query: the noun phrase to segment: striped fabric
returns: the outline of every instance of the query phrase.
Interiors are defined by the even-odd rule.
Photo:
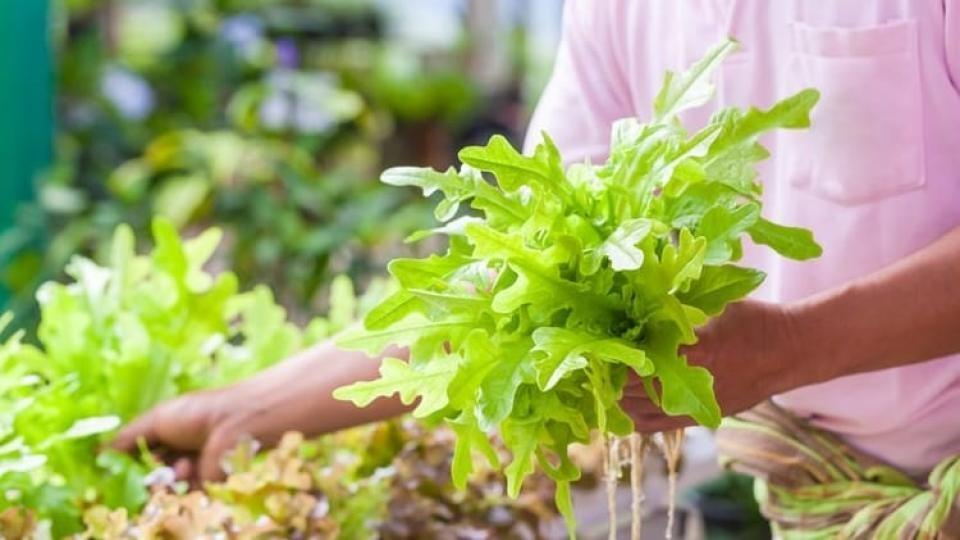
[[[717,435],[721,465],[756,478],[755,492],[763,513],[771,521],[774,534],[784,540],[854,539],[927,540],[960,539],[960,456],[952,456],[935,466],[924,486],[894,468],[849,447],[834,435],[813,427],[772,403],[767,402],[745,413],[725,420]]]

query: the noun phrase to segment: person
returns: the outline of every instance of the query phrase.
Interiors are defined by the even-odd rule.
[[[766,106],[806,86],[822,92],[809,130],[776,133],[763,141],[772,154],[761,168],[766,213],[775,220],[813,229],[824,254],[813,262],[790,262],[747,248],[745,261],[768,272],[766,283],[753,299],[734,305],[699,331],[699,342],[685,351],[690,361],[714,372],[717,397],[725,414],[742,413],[719,434],[725,461],[766,481],[764,511],[785,538],[793,531],[833,534],[902,529],[912,522],[921,538],[939,538],[937,530],[957,521],[960,441],[960,3],[949,0],[835,0],[827,4],[806,0],[763,2],[744,0],[570,0],[565,7],[563,32],[556,65],[529,127],[528,149],[546,130],[569,161],[603,161],[612,122],[627,115],[646,118],[665,71],[682,69],[727,35],[737,37],[741,48],[720,68],[715,101],[682,117],[690,130],[704,125],[713,109],[724,106]],[[235,386],[180,397],[157,407],[119,433],[116,445],[129,450],[139,437],[194,456],[179,463],[182,473],[217,478],[219,456],[245,434],[270,444],[288,429],[317,434],[403,412],[400,403],[383,399],[365,410],[331,399],[332,388],[376,376],[377,361],[322,344]],[[690,419],[664,416],[636,384],[630,384],[623,402],[640,431],[655,432],[690,425]],[[826,497],[827,484],[845,505],[813,505],[810,498]],[[874,488],[851,496],[850,486]]]

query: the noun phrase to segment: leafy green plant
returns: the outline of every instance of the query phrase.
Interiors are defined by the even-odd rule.
[[[0,347],[0,504],[0,508],[26,507],[51,524],[56,538],[78,530],[83,509],[96,504],[135,510],[147,500],[144,478],[150,466],[132,456],[97,450],[111,431],[162,400],[189,391],[226,384],[254,373],[351,322],[355,304],[349,282],[338,281],[333,296],[342,306],[331,311],[331,319],[316,319],[304,332],[286,320],[286,313],[265,286],[241,293],[233,273],[210,274],[203,268],[217,248],[221,233],[214,228],[183,242],[169,221],[155,220],[152,228],[156,246],[148,256],[135,254],[132,230],[123,225],[115,231],[107,267],[76,256],[67,267],[70,283],[46,282],[37,293],[42,317],[38,332],[40,347],[21,342],[22,329]]]
[[[243,135],[227,130],[211,132],[186,130],[167,133],[148,144],[142,156],[127,162],[111,175],[107,183],[114,195],[128,207],[126,211],[132,216],[157,214],[168,218],[179,228],[212,221],[225,231],[227,247],[222,256],[243,284],[268,281],[282,304],[303,312],[312,311],[318,295],[332,278],[331,259],[339,257],[335,265],[358,274],[368,274],[383,264],[374,257],[375,250],[402,238],[402,231],[412,231],[427,222],[429,213],[422,204],[396,192],[384,190],[363,167],[329,154],[326,168],[319,167],[309,152],[296,145],[270,137]]]
[[[603,165],[581,164],[564,169],[560,153],[546,134],[532,155],[521,155],[502,137],[494,136],[486,146],[465,148],[458,154],[464,167],[445,171],[409,167],[386,170],[381,179],[389,185],[421,187],[425,195],[443,193],[434,215],[445,225],[418,235],[442,234],[450,238],[447,252],[422,259],[396,259],[388,267],[402,288],[368,313],[363,328],[339,339],[340,346],[378,353],[391,343],[409,347],[410,361],[385,358],[378,379],[338,389],[335,395],[364,407],[376,398],[397,393],[406,404],[416,402],[415,417],[445,417],[458,436],[451,470],[455,484],[464,486],[473,468],[472,454],[479,453],[498,466],[487,435],[497,429],[513,458],[505,468],[509,493],[515,497],[537,464],[557,482],[556,503],[573,531],[570,485],[581,473],[568,454],[570,444],[587,441],[593,429],[607,436],[628,436],[635,427],[618,403],[629,372],[641,377],[652,399],[669,415],[686,415],[706,426],[717,427],[721,418],[709,371],[689,364],[677,349],[696,342],[696,328],[756,288],[764,278],[763,272],[734,264],[741,256],[743,235],[795,260],[816,257],[821,251],[809,231],[775,224],[761,216],[761,188],[753,165],[768,155],[757,136],[773,128],[805,128],[819,93],[806,89],[766,110],[729,108],[716,113],[704,129],[689,135],[678,119],[679,112],[706,104],[712,96],[711,73],[737,45],[726,41],[682,74],[668,73],[654,104],[651,122],[626,119],[614,125],[609,158]],[[456,219],[462,205],[477,211]]]
[[[379,6],[367,1],[318,0],[224,1],[218,2],[73,0],[55,5],[53,33],[57,54],[57,159],[37,187],[37,200],[19,209],[16,225],[0,233],[0,297],[33,341],[36,322],[35,290],[43,281],[59,278],[71,255],[99,256],[106,252],[114,227],[123,222],[131,226],[139,244],[150,237],[150,215],[165,215],[183,231],[216,225],[224,229],[231,267],[243,287],[270,281],[282,305],[305,312],[315,309],[323,289],[337,271],[365,277],[381,265],[367,261],[371,252],[421,226],[423,211],[398,211],[410,198],[384,191],[375,181],[383,143],[390,133],[392,113],[358,81],[370,79],[343,62],[344,55],[324,55],[326,50],[354,41],[376,43],[383,24]],[[374,227],[383,215],[398,216],[388,227]]]

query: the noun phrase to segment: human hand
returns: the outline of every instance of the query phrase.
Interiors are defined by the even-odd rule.
[[[715,394],[724,415],[732,415],[746,410],[776,394],[805,384],[806,378],[797,344],[798,339],[790,310],[780,305],[752,301],[730,304],[722,314],[697,331],[698,341],[695,345],[682,348],[680,352],[686,356],[690,364],[704,367],[713,374]],[[646,433],[660,432],[694,425],[695,421],[685,416],[669,416],[651,401],[637,376],[632,375],[625,388],[621,405],[634,420],[638,431]]]
[[[381,360],[360,353],[342,351],[329,342],[318,345],[247,380],[227,387],[184,395],[160,404],[121,430],[112,446],[120,451],[134,452],[141,438],[173,467],[178,478],[194,481],[218,480],[224,476],[221,464],[223,456],[245,438],[250,438],[267,447],[276,445],[286,431],[298,431],[309,437],[397,415],[407,409],[397,400],[380,400],[363,409],[331,397],[334,389],[357,381],[375,378]],[[391,349],[386,354],[401,358],[407,355],[405,350]]]
[[[224,476],[220,463],[224,455],[232,449],[246,436],[268,446],[274,445],[288,428],[278,417],[273,419],[266,401],[251,399],[247,391],[247,383],[210,391],[204,391],[183,395],[160,404],[124,427],[110,446],[125,453],[135,451],[141,438],[161,458],[172,466],[177,477],[192,482],[218,480]]]

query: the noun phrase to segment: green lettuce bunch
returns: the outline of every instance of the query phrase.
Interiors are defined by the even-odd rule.
[[[768,156],[757,137],[774,128],[802,128],[809,125],[809,112],[820,94],[806,89],[766,110],[727,108],[716,113],[702,130],[688,134],[678,119],[679,112],[706,104],[712,96],[711,72],[737,47],[733,41],[718,45],[684,74],[668,73],[647,124],[631,118],[614,124],[608,160],[603,165],[580,164],[565,168],[559,151],[546,134],[531,156],[521,154],[499,135],[484,146],[464,148],[458,155],[464,167],[442,171],[405,167],[386,170],[381,179],[389,185],[420,187],[426,196],[441,194],[435,213],[442,226],[413,236],[446,235],[450,243],[445,252],[422,259],[396,259],[388,267],[402,288],[368,313],[362,328],[341,337],[339,345],[376,354],[392,344],[410,347],[409,361],[385,358],[378,379],[339,389],[335,395],[364,406],[379,397],[398,393],[405,403],[417,402],[415,417],[444,417],[458,434],[452,473],[456,485],[465,486],[476,452],[499,466],[487,436],[497,431],[513,456],[505,470],[510,495],[516,496],[536,463],[557,482],[557,505],[573,526],[569,484],[581,474],[567,454],[570,444],[587,441],[592,430],[622,437],[635,428],[618,403],[629,372],[637,374],[666,414],[690,416],[702,425],[716,427],[721,418],[709,371],[689,364],[677,349],[697,341],[695,329],[756,288],[765,279],[761,271],[737,265],[745,235],[787,257],[803,260],[822,252],[809,231],[775,224],[761,216],[761,190],[754,164]]]
[[[183,242],[169,222],[157,219],[153,224],[155,247],[149,255],[137,255],[131,230],[124,225],[116,229],[106,267],[77,256],[67,266],[70,283],[45,283],[37,293],[42,316],[38,331],[39,347],[22,342],[22,331],[0,346],[0,509],[26,508],[51,526],[54,538],[79,531],[84,508],[95,505],[136,510],[149,498],[145,480],[149,467],[144,460],[113,452],[98,452],[113,430],[162,400],[193,390],[223,385],[249,375],[289,355],[353,319],[352,302],[333,312],[331,319],[317,319],[305,333],[287,320],[285,310],[275,303],[271,291],[263,286],[240,293],[235,275],[227,271],[215,275],[203,270],[220,243],[220,232],[214,228]],[[353,296],[348,281],[334,286],[339,296]]]

